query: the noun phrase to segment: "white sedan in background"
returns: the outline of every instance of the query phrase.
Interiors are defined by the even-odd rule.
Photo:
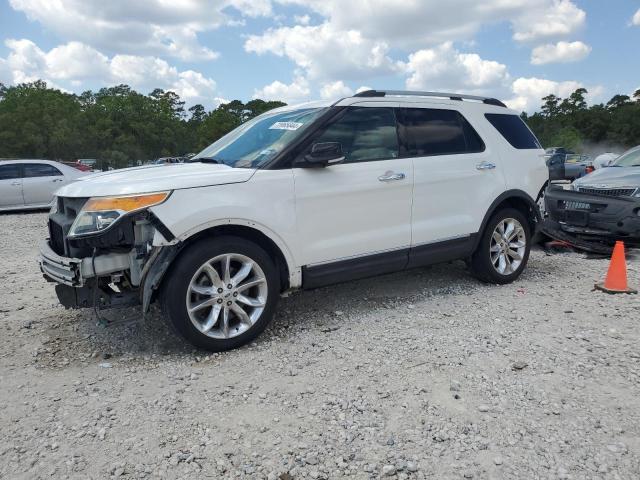
[[[55,192],[61,187],[87,175],[87,173],[55,161],[43,160],[6,160],[0,162],[0,211],[35,209],[43,209],[51,206]]]

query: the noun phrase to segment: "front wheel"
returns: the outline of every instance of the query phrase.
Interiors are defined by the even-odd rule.
[[[223,236],[201,240],[188,247],[170,271],[161,293],[163,310],[176,328],[187,340],[196,346],[212,351],[222,351],[232,349],[250,342],[264,330],[273,316],[279,296],[279,284],[277,270],[270,256],[258,245],[239,237]]]
[[[510,208],[506,208],[495,213],[488,222],[483,232],[478,246],[471,259],[471,271],[473,275],[482,281],[489,283],[502,284],[510,283],[516,280],[524,269],[529,257],[531,242],[530,227],[526,217],[518,210]]]

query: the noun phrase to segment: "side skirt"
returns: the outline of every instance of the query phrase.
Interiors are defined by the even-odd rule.
[[[376,276],[428,265],[466,258],[472,253],[475,245],[477,234],[473,234],[466,237],[410,248],[376,254],[319,265],[302,267],[302,289],[311,289],[358,279]]]

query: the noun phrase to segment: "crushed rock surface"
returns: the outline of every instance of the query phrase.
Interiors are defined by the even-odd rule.
[[[120,322],[104,327],[96,322],[91,311],[69,311],[58,305],[52,285],[43,280],[35,261],[39,241],[47,235],[45,213],[0,214],[0,479],[200,478],[331,479],[335,478],[462,479],[640,479],[640,296],[611,296],[590,290],[606,271],[609,260],[574,252],[548,254],[541,250],[533,251],[526,271],[516,283],[504,286],[484,285],[469,277],[462,261],[300,293],[281,300],[275,321],[255,343],[235,351],[215,355],[194,349],[171,331],[157,310],[143,320],[135,309],[107,311],[104,316]],[[640,256],[627,255],[631,286],[640,287]]]

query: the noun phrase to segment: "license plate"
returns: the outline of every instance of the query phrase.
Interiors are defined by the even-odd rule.
[[[566,222],[573,225],[580,226],[588,226],[588,213],[583,211],[579,211],[567,210],[565,213]]]

